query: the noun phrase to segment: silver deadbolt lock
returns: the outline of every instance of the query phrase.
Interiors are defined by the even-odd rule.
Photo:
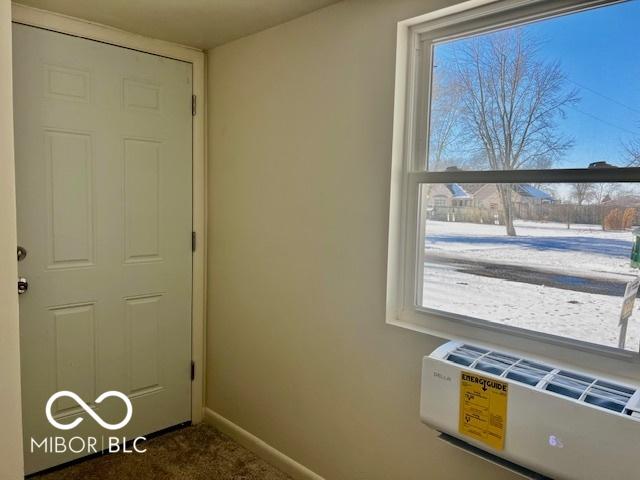
[[[21,295],[27,292],[29,285],[27,279],[23,277],[20,277],[17,284],[18,294]]]
[[[27,251],[24,247],[18,246],[17,247],[17,261],[22,261],[27,255]]]

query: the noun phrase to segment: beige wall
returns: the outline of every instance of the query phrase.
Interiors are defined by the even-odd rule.
[[[445,6],[446,0],[348,0],[288,23],[213,50],[210,63],[209,296],[207,406],[326,478],[350,480],[459,479],[508,479],[512,475],[443,444],[418,420],[421,358],[439,344],[437,339],[385,325],[385,291],[396,28],[396,21]]]
[[[22,479],[23,473],[20,390],[18,319],[18,303],[16,291],[17,270],[16,259],[16,232],[13,139],[12,87],[11,52],[11,12],[9,0],[0,0],[0,432],[0,479]]]

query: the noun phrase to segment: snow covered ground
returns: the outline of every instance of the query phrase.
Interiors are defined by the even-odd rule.
[[[517,237],[506,237],[504,226],[472,223],[428,221],[426,228],[426,248],[431,253],[455,254],[464,258],[555,269],[566,273],[570,272],[595,273],[601,275],[611,274],[615,277],[619,274],[627,276],[636,274],[629,264],[629,257],[633,238],[629,231],[618,232],[602,231],[600,226],[588,225],[574,225],[568,230],[564,224],[555,223],[515,222]]]
[[[424,306],[499,323],[609,346],[617,346],[619,330],[618,324],[622,300],[622,296],[587,293],[583,287],[569,284],[556,288],[539,284],[485,276],[471,273],[456,262],[460,260],[512,265],[543,272],[568,274],[623,285],[639,273],[628,265],[632,238],[631,232],[603,232],[599,226],[574,225],[568,230],[564,224],[550,223],[516,222],[517,237],[507,237],[503,226],[480,224],[428,221],[426,228],[423,302]],[[637,303],[630,321],[626,349],[637,350],[640,342],[640,314]]]

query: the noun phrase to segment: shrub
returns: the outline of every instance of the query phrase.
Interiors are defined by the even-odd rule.
[[[624,211],[622,219],[622,228],[626,229],[630,229],[634,223],[636,215],[636,209],[634,208],[626,208]]]
[[[623,227],[623,213],[621,209],[615,208],[608,213],[605,217],[604,222],[604,230],[621,230]]]

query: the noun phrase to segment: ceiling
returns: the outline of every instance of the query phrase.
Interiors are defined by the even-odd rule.
[[[88,20],[146,36],[175,42],[200,48],[207,49],[290,20],[336,2],[340,0],[19,0],[19,3]]]

